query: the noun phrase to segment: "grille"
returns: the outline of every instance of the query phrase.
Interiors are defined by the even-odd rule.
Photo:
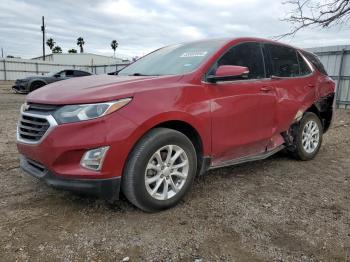
[[[50,125],[46,118],[39,117],[22,114],[19,122],[18,129],[18,135],[23,139],[29,141],[36,142],[40,140],[44,135],[50,126]]]
[[[32,111],[49,112],[54,111],[60,106],[55,105],[43,104],[32,103],[28,103],[29,107],[29,108],[28,112]]]

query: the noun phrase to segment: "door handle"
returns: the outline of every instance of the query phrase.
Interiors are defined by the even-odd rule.
[[[310,84],[307,85],[307,87],[312,88],[316,87],[315,86],[315,85],[310,83]]]
[[[268,86],[264,86],[260,88],[260,91],[265,92],[269,92],[273,89],[272,88]]]

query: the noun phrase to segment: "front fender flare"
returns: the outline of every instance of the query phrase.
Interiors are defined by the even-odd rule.
[[[211,145],[210,141],[211,133],[211,129],[205,126],[205,121],[200,121],[195,117],[187,113],[183,112],[174,111],[172,112],[164,112],[154,116],[141,123],[134,123],[138,126],[131,135],[133,141],[136,141],[132,147],[150,130],[155,127],[163,123],[171,121],[179,121],[184,122],[192,127],[196,130],[200,137],[203,144],[203,153],[209,155],[211,151]],[[134,122],[134,121],[127,116],[123,115],[125,117]]]

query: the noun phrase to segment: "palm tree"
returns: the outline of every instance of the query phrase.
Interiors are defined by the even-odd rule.
[[[83,38],[81,37],[80,36],[77,40],[77,44],[80,48],[80,53],[83,53],[84,52],[83,47],[83,46],[85,43]]]
[[[47,38],[46,44],[50,49],[52,52],[54,45],[55,47],[56,42],[52,39],[54,38],[49,38],[48,40]]]
[[[69,53],[77,53],[77,50],[72,48],[73,49],[69,49],[68,52]]]
[[[52,49],[52,53],[62,53],[62,50],[60,46],[56,46]]]
[[[118,42],[116,40],[112,40],[111,45],[112,50],[113,48],[114,54],[114,59],[115,57],[115,53],[116,49],[118,46]]]

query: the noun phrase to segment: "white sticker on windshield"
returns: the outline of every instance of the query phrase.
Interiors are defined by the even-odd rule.
[[[205,51],[190,51],[192,52],[187,52],[183,53],[180,57],[186,58],[187,57],[200,57],[204,56],[209,52]]]

